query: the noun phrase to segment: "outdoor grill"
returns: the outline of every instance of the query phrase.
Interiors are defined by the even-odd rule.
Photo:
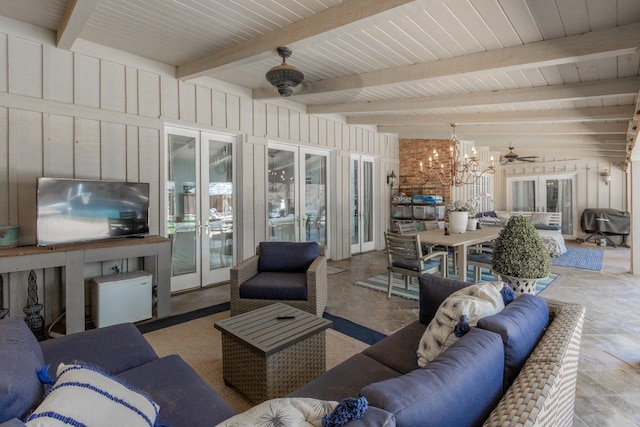
[[[582,214],[580,223],[582,231],[590,235],[582,241],[602,244],[603,240],[612,246],[618,246],[610,238],[610,236],[622,236],[622,245],[626,245],[626,237],[630,232],[630,213],[613,209],[585,209]]]

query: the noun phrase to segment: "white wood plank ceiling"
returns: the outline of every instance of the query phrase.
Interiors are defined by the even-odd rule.
[[[277,46],[289,46],[294,54],[286,61],[304,72],[305,80],[288,100],[306,105],[310,114],[343,114],[351,124],[376,125],[381,132],[397,133],[401,138],[447,138],[451,133],[450,123],[457,123],[457,137],[505,153],[512,143],[520,154],[553,158],[574,157],[577,150],[586,156],[603,157],[614,163],[625,164],[637,140],[638,100],[640,89],[640,0],[192,0],[0,0],[0,15],[57,32],[59,47],[72,50],[74,42],[81,39],[175,66],[177,78],[186,80],[205,75],[253,90],[254,99],[277,98],[277,90],[267,83],[263,74],[281,61],[275,51]]]

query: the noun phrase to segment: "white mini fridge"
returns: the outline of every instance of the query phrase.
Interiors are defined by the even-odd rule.
[[[91,298],[92,302],[92,320],[95,326],[99,328],[121,323],[141,321],[152,317],[152,275],[145,271],[135,271],[126,273],[97,277],[92,280]]]

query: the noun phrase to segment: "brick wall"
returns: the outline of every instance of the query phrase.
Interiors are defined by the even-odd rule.
[[[449,161],[449,151],[442,148],[449,140],[431,139],[399,139],[399,156],[400,160],[399,171],[399,186],[400,192],[403,192],[410,196],[414,194],[425,194],[442,196],[446,204],[450,203],[451,199],[451,188],[442,184],[436,179],[429,179],[427,173],[429,156],[432,155],[434,148],[438,151],[440,161]],[[423,169],[425,173],[420,172],[419,165],[422,160],[423,164]]]

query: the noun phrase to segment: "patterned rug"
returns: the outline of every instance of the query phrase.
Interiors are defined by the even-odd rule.
[[[418,279],[413,277],[407,290],[405,287],[405,282],[402,276],[394,273],[393,277],[392,294],[400,297],[417,300],[419,299]],[[372,289],[381,292],[387,292],[388,278],[388,274],[384,274],[375,276],[359,281],[355,282],[355,285]],[[550,285],[559,275],[551,273],[549,277],[543,280],[538,280],[536,284],[536,294],[538,294]],[[480,281],[494,281],[493,276],[484,270]],[[473,282],[473,268],[468,268],[468,281]]]
[[[604,251],[603,249],[583,248],[567,247],[567,252],[557,257],[552,257],[551,259],[553,266],[560,266],[598,271],[602,270]]]

